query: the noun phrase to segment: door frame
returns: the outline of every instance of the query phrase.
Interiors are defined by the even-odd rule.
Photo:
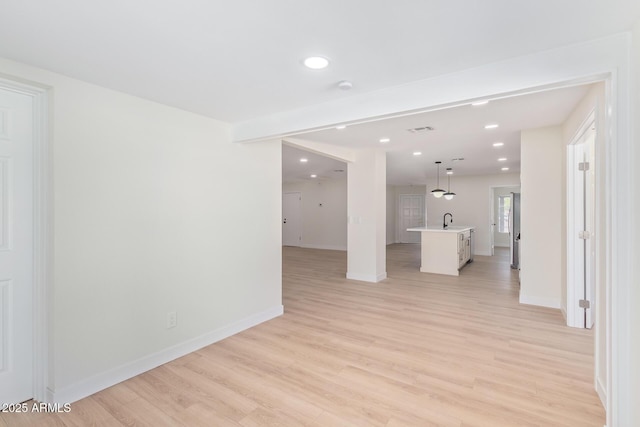
[[[33,103],[33,249],[33,350],[34,354],[33,369],[33,399],[42,402],[52,402],[48,388],[49,334],[50,298],[52,298],[52,241],[53,232],[52,227],[51,176],[52,172],[49,127],[49,92],[50,88],[11,79],[0,75],[0,88],[29,96]]]

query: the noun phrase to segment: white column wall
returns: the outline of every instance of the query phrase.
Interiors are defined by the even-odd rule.
[[[348,164],[348,247],[347,278],[371,282],[377,282],[386,278],[386,153],[380,149],[367,149],[355,151],[355,162]]]
[[[562,126],[556,126],[524,131],[521,137],[521,269],[520,276],[521,282],[520,303],[560,308],[561,303],[562,273],[562,243],[565,237],[562,230],[563,216],[563,190],[561,185],[564,168],[562,163],[564,146],[562,138]]]

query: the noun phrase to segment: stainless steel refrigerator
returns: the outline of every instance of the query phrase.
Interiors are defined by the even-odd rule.
[[[510,258],[511,268],[515,269],[519,269],[520,259],[519,247],[520,233],[520,193],[511,193],[511,207],[509,213],[509,230],[510,252]]]

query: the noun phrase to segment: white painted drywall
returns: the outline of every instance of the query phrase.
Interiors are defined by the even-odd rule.
[[[312,180],[282,183],[283,192],[300,192],[302,199],[301,203],[302,221],[302,238],[301,247],[347,251],[347,181],[345,175],[344,179],[334,179]]]
[[[637,220],[640,214],[640,169],[636,166],[640,165],[640,21],[633,27],[631,56],[632,60],[632,91],[632,110],[631,121],[633,125],[632,133],[633,149],[633,189],[633,211],[631,217],[635,219],[632,234],[633,247],[631,259],[636,260],[632,268],[633,283],[631,297],[629,303],[635,306],[630,310],[631,316],[629,320],[630,330],[630,353],[628,357],[631,372],[629,373],[631,386],[629,392],[629,396],[640,396],[640,364],[636,362],[640,359],[640,312],[637,308],[637,304],[640,299],[640,265],[640,243],[640,227]],[[630,407],[630,425],[640,425],[640,405],[635,404]]]
[[[95,388],[147,366],[140,360],[154,360],[161,364],[165,353],[219,331],[228,330],[262,313],[281,313],[281,238],[279,225],[281,213],[281,153],[279,141],[248,145],[232,144],[228,124],[7,60],[0,60],[0,73],[51,87],[51,121],[53,211],[53,282],[50,292],[52,307],[50,329],[51,356],[49,385],[53,398],[96,392]],[[177,311],[177,327],[167,330],[167,313]]]
[[[352,163],[348,163],[348,235],[347,278],[372,282],[377,282],[386,278],[386,154],[383,150],[376,148],[355,151],[355,159]]]
[[[492,221],[491,213],[492,195],[492,187],[501,186],[520,186],[520,176],[515,173],[498,174],[474,176],[453,176],[451,180],[451,190],[457,195],[451,200],[446,200],[442,197],[437,199],[429,194],[427,198],[427,226],[443,226],[443,215],[448,212],[453,214],[454,226],[473,226],[475,230],[475,254],[480,255],[491,255],[490,225]],[[434,188],[436,183],[434,179],[427,183],[427,193]]]
[[[542,128],[522,131],[521,136],[521,278],[520,303],[560,308],[562,280],[562,242],[565,238],[562,228],[563,183],[563,152],[565,148],[561,126]]]

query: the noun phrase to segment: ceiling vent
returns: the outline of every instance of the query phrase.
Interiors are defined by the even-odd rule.
[[[339,173],[343,173],[345,171],[342,169],[334,169],[333,172]]]
[[[422,133],[432,131],[434,130],[434,128],[430,126],[422,126],[424,127],[419,127],[408,129],[406,130],[412,133]]]

